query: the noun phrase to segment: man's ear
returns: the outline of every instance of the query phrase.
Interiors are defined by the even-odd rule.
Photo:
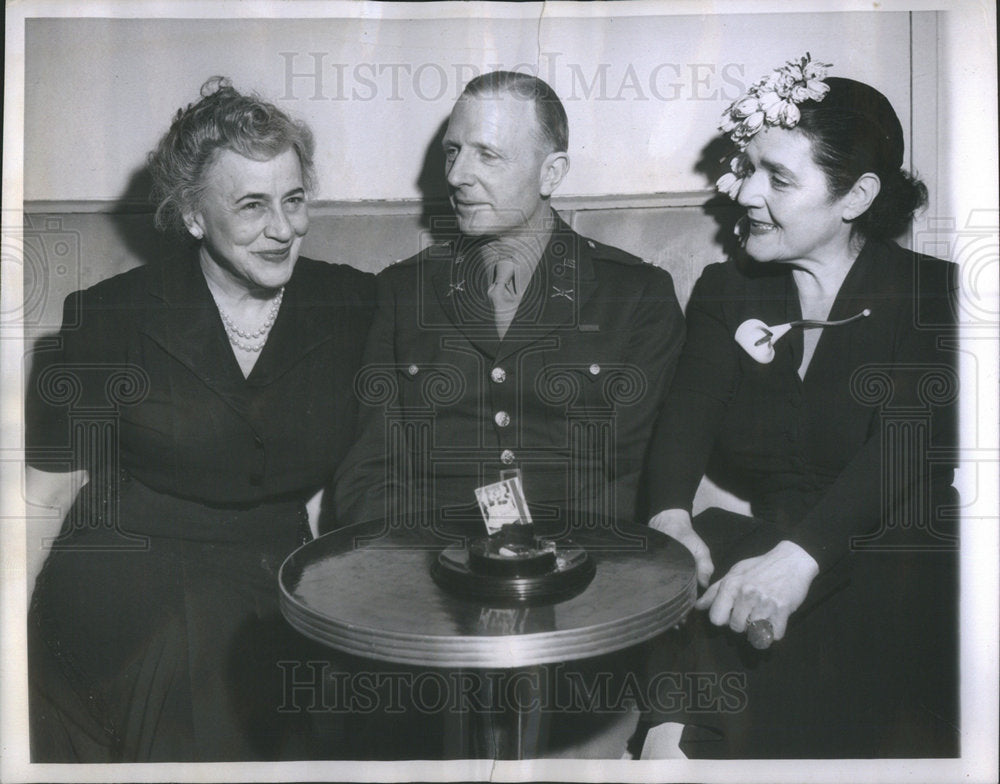
[[[879,177],[871,172],[866,172],[860,176],[851,189],[845,196],[843,200],[844,207],[843,218],[848,221],[854,220],[866,212],[871,206],[881,189],[881,182]]]
[[[205,234],[204,223],[203,218],[200,212],[192,212],[183,214],[183,219],[185,226],[190,234],[197,240],[203,239]]]
[[[569,170],[569,158],[567,152],[552,152],[546,156],[542,164],[540,172],[540,194],[544,197],[550,196],[558,187]]]

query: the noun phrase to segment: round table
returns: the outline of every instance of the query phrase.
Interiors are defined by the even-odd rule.
[[[539,535],[583,545],[596,568],[592,581],[576,595],[553,604],[495,607],[444,590],[431,579],[431,566],[445,547],[486,532],[477,511],[464,515],[420,520],[378,521],[338,529],[302,546],[285,560],[279,575],[281,610],[290,624],[302,634],[338,651],[388,663],[452,669],[478,668],[495,669],[523,668],[600,656],[646,642],[682,621],[697,597],[694,559],[681,544],[652,528],[613,521],[567,526],[554,521],[535,526]],[[524,757],[523,716],[515,717],[517,740],[508,756]]]

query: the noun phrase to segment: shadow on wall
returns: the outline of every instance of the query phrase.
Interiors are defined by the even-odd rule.
[[[151,175],[144,165],[133,172],[119,197],[105,210],[98,212],[25,214],[24,319],[24,334],[31,347],[25,352],[24,371],[28,385],[37,382],[33,374],[39,353],[58,348],[58,334],[63,318],[64,300],[101,281],[140,265],[170,259],[186,252],[188,237],[158,231],[154,226],[153,207],[150,202]]]
[[[703,205],[703,212],[714,219],[718,226],[714,239],[715,244],[722,248],[724,257],[737,259],[743,255],[740,243],[735,233],[735,225],[744,212],[727,195],[717,193]],[[738,152],[729,137],[720,134],[715,137],[704,147],[694,168],[696,172],[705,177],[710,187],[714,187],[715,182],[721,175],[730,170],[730,160]]]
[[[425,153],[421,170],[416,182],[421,195],[420,227],[429,232],[434,242],[441,242],[453,236],[457,226],[449,200],[449,190],[445,173],[445,157],[443,147],[443,141],[448,125],[447,117],[440,125],[430,141]]]
[[[114,220],[114,226],[123,247],[132,259],[144,264],[160,261],[185,252],[192,242],[186,232],[182,234],[169,229],[163,233],[154,227],[155,205],[151,202],[152,178],[148,167],[143,166],[134,170],[112,210],[112,214],[118,214],[119,220]]]

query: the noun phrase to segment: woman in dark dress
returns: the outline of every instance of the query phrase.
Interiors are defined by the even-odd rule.
[[[957,754],[957,592],[955,504],[950,487],[954,462],[956,392],[953,265],[905,250],[893,242],[926,198],[926,188],[903,171],[903,138],[899,120],[885,97],[869,86],[849,79],[825,78],[826,67],[805,57],[757,83],[725,113],[723,127],[739,148],[730,172],[718,184],[747,210],[738,227],[748,258],[707,266],[687,305],[687,339],[651,451],[648,476],[656,526],[691,549],[704,588],[675,659],[664,644],[651,664],[658,671],[705,672],[738,678],[740,699],[703,699],[652,717],[662,745],[679,739],[682,754],[706,757],[811,757],[948,756]],[[711,464],[752,502],[752,519],[712,508],[691,519],[691,503],[700,479]]]
[[[30,718],[33,762],[70,762],[253,760],[304,754],[301,718],[281,712],[283,671],[276,662],[301,660],[304,650],[278,614],[277,570],[286,556],[310,535],[306,504],[330,479],[349,444],[354,414],[351,386],[370,319],[373,288],[370,276],[348,267],[298,257],[309,222],[306,199],[313,182],[313,140],[309,129],[255,96],[242,95],[218,77],[204,85],[201,100],[180,111],[151,157],[159,226],[179,229],[192,247],[167,262],[134,269],[67,298],[58,350],[38,353],[28,398],[28,457],[32,485],[44,499],[58,469],[84,471],[90,479],[78,494],[37,580],[29,613]]]

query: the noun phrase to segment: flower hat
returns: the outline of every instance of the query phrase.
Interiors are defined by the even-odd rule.
[[[752,137],[766,126],[794,128],[800,120],[800,112],[797,104],[807,100],[822,101],[830,88],[824,81],[831,64],[812,61],[811,54],[807,53],[797,61],[790,61],[748,88],[747,92],[731,104],[723,114],[719,129],[730,136],[741,152],[730,160],[731,171],[721,175],[716,184],[717,189],[735,200],[741,187],[746,165],[742,153]]]

